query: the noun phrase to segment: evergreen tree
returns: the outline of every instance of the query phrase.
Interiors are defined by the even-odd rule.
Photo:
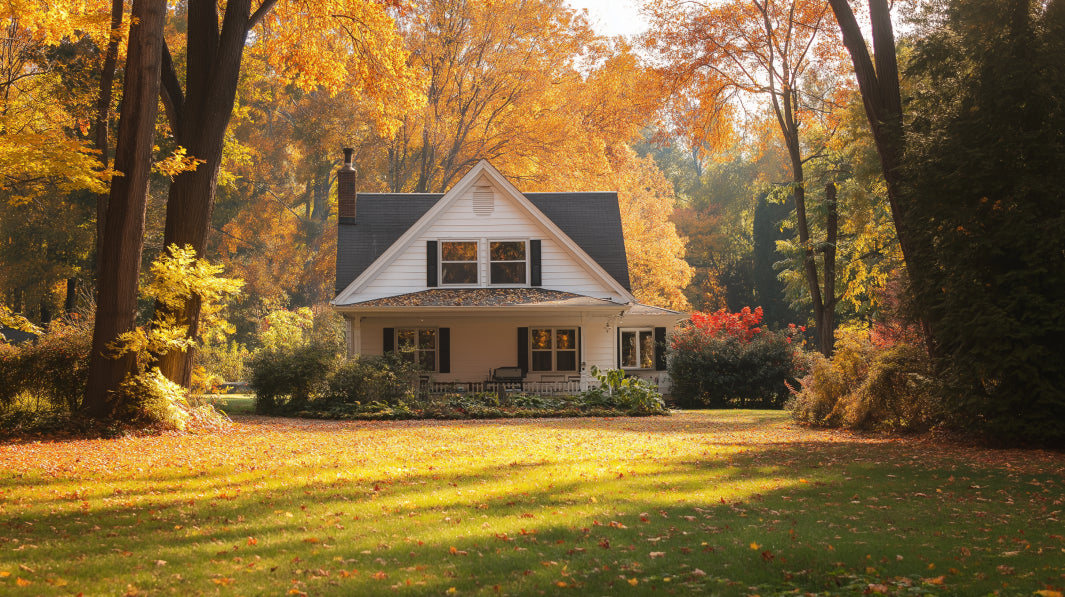
[[[1065,3],[1060,0],[948,0],[931,34],[919,42],[908,72],[914,83],[904,180],[913,208],[905,223],[933,254],[917,256],[934,267],[932,277],[914,285],[917,306],[932,319],[945,372],[953,385],[951,406],[961,421],[1004,440],[1059,444],[1065,443],[1065,259],[1065,79],[1062,60],[1065,35]]]

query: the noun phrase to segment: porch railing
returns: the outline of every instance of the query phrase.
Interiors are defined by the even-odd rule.
[[[581,393],[580,380],[564,380],[562,381],[486,381],[464,382],[446,382],[428,381],[424,382],[429,394],[464,393],[495,392],[503,390],[509,393],[522,393],[538,395],[575,395]]]

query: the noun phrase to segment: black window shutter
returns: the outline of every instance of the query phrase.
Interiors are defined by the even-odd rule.
[[[450,328],[439,328],[438,341],[439,339],[438,352],[438,367],[439,373],[450,373]]]
[[[529,367],[529,327],[519,327],[517,337],[517,346],[518,364],[524,377],[528,373]]]
[[[667,369],[666,356],[666,327],[654,327],[654,347],[655,353],[654,357],[655,367],[656,371],[663,371]]]
[[[383,347],[383,355],[395,351],[395,328],[387,327],[383,329],[382,345]]]
[[[577,370],[579,373],[582,369],[581,364],[582,360],[581,355],[582,355],[581,344],[581,329],[579,326],[577,329],[577,345],[576,343],[577,351]]]
[[[427,287],[438,287],[438,259],[437,241],[431,240],[426,243],[427,249]]]
[[[542,286],[541,250],[541,240],[534,239],[530,241],[530,286]]]

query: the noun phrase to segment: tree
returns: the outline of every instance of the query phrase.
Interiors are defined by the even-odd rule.
[[[932,16],[938,26],[916,44],[906,78],[913,83],[904,161],[898,171],[902,195],[909,203],[905,221],[909,235],[932,252],[917,254],[930,264],[931,279],[912,280],[917,305],[932,322],[936,333],[940,373],[952,391],[947,402],[959,423],[1002,441],[1065,445],[1065,369],[1061,356],[1065,351],[1065,185],[1065,71],[1061,59],[1065,45],[1065,4],[1058,0],[1047,3],[1030,0],[951,0]]]
[[[571,188],[588,174],[592,176],[608,172],[604,148],[633,139],[653,114],[654,96],[635,55],[621,42],[612,43],[595,36],[584,19],[559,0],[505,0],[490,3],[455,0],[436,0],[420,3],[403,23],[411,50],[413,65],[427,80],[425,109],[407,114],[398,133],[388,144],[386,188],[394,192],[442,192],[481,159],[486,159],[525,190]],[[559,186],[567,178],[571,183]]]
[[[173,54],[165,50],[162,76],[163,98],[171,131],[177,144],[202,163],[197,169],[176,175],[169,193],[163,244],[190,245],[200,255],[204,251],[210,224],[223,149],[250,32],[261,24],[256,37],[272,67],[292,84],[308,91],[322,85],[333,92],[343,83],[356,82],[363,93],[382,99],[390,94],[409,95],[415,94],[390,10],[394,3],[386,0],[334,0],[326,2],[283,2],[264,0],[252,11],[252,0],[236,0],[226,3],[221,14],[215,0],[190,0],[187,4],[185,46],[185,84],[182,88]],[[172,351],[159,356],[159,369],[170,379],[188,387],[191,380],[192,352]],[[197,335],[200,304],[194,299],[177,318],[187,325],[191,338]],[[164,304],[159,306],[162,315],[169,315]]]
[[[141,254],[143,247],[145,212],[163,55],[163,32],[166,16],[166,0],[135,0],[132,9],[118,139],[116,144],[115,167],[122,175],[112,180],[104,236],[100,244],[97,290],[98,302],[90,359],[90,371],[82,410],[94,418],[109,418],[116,406],[111,397],[136,366],[133,354],[112,359],[110,346],[120,335],[134,329]]]
[[[871,57],[861,29],[847,0],[828,0],[839,25],[844,45],[850,54],[869,124],[880,159],[895,230],[910,279],[919,285],[935,285],[935,277],[932,264],[933,248],[928,240],[909,230],[914,214],[913,204],[902,194],[903,175],[900,169],[906,149],[906,140],[894,32],[887,0],[869,0],[873,53]],[[938,340],[932,319],[923,312],[920,316],[927,346],[934,355],[937,350]]]
[[[615,174],[609,187],[618,189],[623,230],[634,295],[641,303],[685,311],[691,307],[682,291],[692,278],[694,269],[684,261],[684,241],[678,235],[675,226],[670,220],[675,202],[675,196],[672,187],[658,169],[651,157],[638,158],[628,146],[621,146],[612,153]]]
[[[731,112],[722,106],[745,94],[767,96],[791,163],[791,195],[795,204],[797,234],[804,249],[804,270],[821,351],[827,355],[832,351],[836,297],[833,253],[836,239],[830,235],[820,244],[811,239],[807,210],[804,164],[819,154],[819,148],[804,148],[801,128],[805,122],[831,110],[834,99],[831,85],[819,84],[818,78],[832,80],[839,64],[836,44],[826,30],[830,22],[827,5],[818,0],[762,1],[737,0],[720,6],[674,0],[662,0],[649,7],[654,26],[645,43],[665,61],[664,77],[674,87],[687,89],[690,97],[696,97],[700,112],[721,116],[713,119],[717,127]],[[814,254],[821,252],[824,288]],[[705,128],[706,117],[693,121]],[[826,200],[830,213],[835,200]]]

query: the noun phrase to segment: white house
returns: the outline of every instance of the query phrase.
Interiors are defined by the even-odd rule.
[[[357,193],[350,149],[345,151],[345,164],[339,173],[336,297],[332,307],[346,318],[349,354],[375,355],[404,348],[431,371],[434,384],[456,390],[479,389],[494,379],[508,378],[532,392],[573,391],[589,387],[591,366],[620,369],[668,388],[664,349],[675,325],[686,317],[682,313],[638,303],[631,292],[617,193],[522,193],[483,159],[448,192],[441,194]]]

